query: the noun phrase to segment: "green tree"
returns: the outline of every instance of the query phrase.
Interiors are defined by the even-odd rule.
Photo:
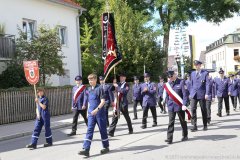
[[[55,74],[60,75],[64,75],[64,71],[62,59],[64,58],[62,53],[61,50],[61,46],[60,41],[58,36],[58,32],[57,28],[51,29],[47,26],[43,25],[38,28],[37,35],[36,35],[30,40],[27,39],[27,34],[20,29],[19,30],[19,38],[16,39],[16,56],[14,60],[15,61],[19,64],[22,64],[24,60],[38,60],[39,62],[40,74],[40,80],[41,84],[45,86],[46,82],[46,77]]]
[[[19,88],[27,86],[29,86],[28,82],[26,80],[24,73],[23,67],[21,65],[14,63],[10,63],[5,71],[2,72],[2,74],[0,74],[0,87],[1,89],[5,89],[13,87]]]
[[[184,0],[148,0],[149,4],[149,8],[150,10],[158,12],[159,16],[158,23],[160,26],[163,37],[163,49],[167,56],[168,51],[170,31],[171,27],[180,26],[185,26],[191,21],[195,22],[199,19],[204,19],[209,22],[219,23],[227,18],[233,17],[235,13],[239,13],[240,5],[239,0]],[[165,62],[165,68],[167,66]]]

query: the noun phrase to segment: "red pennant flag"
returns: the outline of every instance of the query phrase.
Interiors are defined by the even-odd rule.
[[[102,18],[102,57],[104,60],[104,73],[105,79],[106,79],[108,75],[115,66],[122,61],[122,56],[118,48],[116,39],[115,34],[114,20],[114,16],[113,13],[103,13]]]

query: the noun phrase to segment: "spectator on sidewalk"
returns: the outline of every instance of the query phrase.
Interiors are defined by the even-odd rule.
[[[37,91],[37,94],[39,98],[36,98],[35,101],[37,104],[36,112],[37,114],[35,124],[35,128],[32,135],[32,139],[31,144],[30,144],[25,147],[32,149],[36,149],[37,147],[37,141],[38,141],[43,125],[45,128],[45,133],[46,143],[42,146],[47,147],[52,146],[52,134],[50,126],[50,115],[48,103],[48,99],[44,94],[44,90],[43,88],[39,88]]]

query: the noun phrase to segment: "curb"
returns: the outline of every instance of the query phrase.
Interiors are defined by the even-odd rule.
[[[2,137],[0,137],[0,142],[13,139],[22,137],[31,135],[32,133],[32,131],[27,131],[27,132],[12,134],[14,135],[9,135]],[[72,123],[67,123],[63,124],[56,125],[52,127],[51,126],[51,130],[55,130],[58,129],[68,127],[72,125]],[[82,120],[81,119],[78,123],[78,124],[83,123],[85,122]],[[141,111],[143,109],[137,109],[137,111]],[[45,132],[45,129],[43,128],[42,132]],[[109,117],[112,117],[112,114],[110,114]],[[131,113],[133,113],[133,111],[128,112]],[[111,112],[110,110],[109,112]]]

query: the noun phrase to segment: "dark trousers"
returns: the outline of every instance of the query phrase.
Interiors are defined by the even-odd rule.
[[[106,122],[108,128],[109,124],[109,117],[108,112],[110,105],[110,103],[105,103],[104,106],[106,113],[106,120],[107,124]]]
[[[86,126],[88,124],[87,113],[86,115],[87,111],[86,109],[84,110],[75,110],[74,113],[72,125],[72,131],[75,132],[77,131],[77,126],[79,114],[81,114],[84,119]]]
[[[153,124],[157,124],[157,120],[156,107],[154,106],[146,106],[144,107],[143,108],[143,114],[142,125],[144,126],[148,125],[147,124],[148,110],[150,109],[152,114],[153,120]]]
[[[166,106],[161,104],[163,103],[161,103],[163,99],[162,97],[159,97],[158,104],[161,110],[162,111],[166,111],[165,107]]]
[[[237,105],[237,96],[230,96],[232,104],[234,109],[236,109]]]
[[[199,102],[201,108],[202,116],[203,125],[206,126],[207,126],[207,115],[206,100],[204,99],[193,99],[195,98],[191,99],[190,106],[191,104],[192,120],[192,124],[195,128],[197,125],[197,103]]]
[[[175,119],[177,113],[178,115],[182,129],[182,136],[184,137],[188,136],[188,132],[187,123],[185,120],[185,112],[181,110],[182,111],[176,112],[168,112],[169,116],[169,121],[167,135],[167,139],[171,141],[172,141],[173,137],[174,129]]]
[[[133,106],[134,118],[137,118],[137,106],[139,102],[142,108],[142,100],[133,100]]]
[[[211,107],[212,101],[210,100],[206,100],[207,116],[207,119],[211,121]]]
[[[225,97],[218,97],[218,113],[221,114],[222,114],[222,105],[223,99],[225,104],[226,113],[229,113],[229,96]]]
[[[133,130],[131,120],[129,116],[128,107],[128,106],[121,107],[120,105],[120,110],[122,113],[126,121],[128,126],[129,132],[132,132]],[[118,116],[113,116],[111,126],[110,124],[109,130],[109,134],[113,134],[113,136],[116,128],[116,126],[118,122]]]
[[[239,105],[240,108],[240,92],[238,95]]]

